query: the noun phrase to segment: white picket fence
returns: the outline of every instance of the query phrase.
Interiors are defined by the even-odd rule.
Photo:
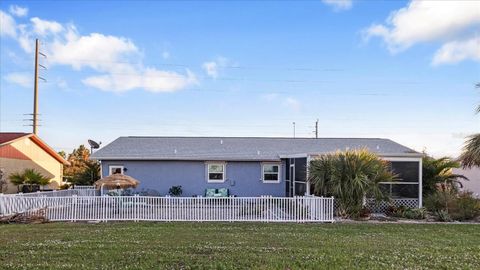
[[[69,189],[61,190],[45,191],[41,191],[30,193],[21,193],[5,195],[0,195],[3,196],[10,196],[31,197],[60,197],[81,196],[93,196],[97,195],[98,192],[93,188],[85,189],[87,188],[83,189]]]
[[[123,196],[116,197],[108,196],[82,196],[48,197],[10,196],[0,196],[0,215],[7,215],[15,213],[35,213],[40,210],[45,212],[46,217],[51,221],[193,221],[201,222],[206,221],[215,221],[234,222],[238,221],[259,222],[333,222],[333,212],[334,198],[314,197],[315,196],[301,197],[228,197],[224,198],[186,197],[165,197]]]

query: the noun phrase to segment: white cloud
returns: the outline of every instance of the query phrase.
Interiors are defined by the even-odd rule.
[[[208,76],[214,79],[218,78],[218,75],[219,77],[221,71],[226,67],[229,61],[227,58],[223,57],[217,57],[215,60],[209,61],[202,64],[202,67]]]
[[[89,86],[97,88],[104,91],[124,92],[129,90],[142,88],[147,91],[156,93],[163,92],[173,92],[175,91],[197,83],[197,79],[193,73],[187,70],[185,75],[174,72],[158,70],[154,68],[146,68],[143,72],[135,74],[134,73],[126,74],[121,74],[113,73],[106,75],[92,76],[83,80],[83,83]]]
[[[218,66],[216,62],[205,62],[202,66],[203,70],[204,69],[208,76],[209,76],[215,79],[218,77]]]
[[[163,51],[162,54],[162,58],[165,59],[169,59],[170,57],[170,53],[167,51]]]
[[[43,20],[37,17],[36,17],[29,19],[32,23],[34,33],[39,34],[37,35],[44,36],[50,34],[57,34],[63,31],[64,30],[63,26],[59,23],[55,21],[53,21]]]
[[[17,84],[21,86],[26,88],[33,87],[33,78],[31,74],[25,73],[10,73],[5,76],[5,78],[6,80],[11,83]]]
[[[301,106],[300,102],[296,99],[291,97],[287,97],[284,102],[284,105],[289,108],[295,111],[297,111],[299,110]]]
[[[261,98],[269,102],[274,101],[279,95],[276,93],[267,93],[269,94],[265,94],[261,96]]]
[[[460,50],[471,48],[468,46],[460,46],[456,43],[461,43],[463,39],[468,39],[473,36],[480,23],[480,1],[419,1],[415,0],[410,2],[407,6],[391,13],[385,24],[373,24],[363,32],[366,40],[372,37],[379,37],[383,39],[391,53],[396,53],[406,49],[418,43],[433,42],[437,42],[444,43],[444,46],[451,43],[456,45],[450,45],[446,47],[453,47]],[[455,55],[467,55],[461,60],[471,58],[469,52],[460,52],[457,50]],[[436,54],[444,54],[441,48]]]
[[[198,83],[195,74],[188,70],[182,73],[165,70],[160,70],[154,67],[144,66],[142,62],[142,53],[131,40],[123,37],[93,33],[86,35],[81,35],[73,24],[62,24],[58,22],[45,20],[35,17],[30,19],[30,24],[23,24],[17,25],[14,19],[9,15],[0,11],[2,22],[2,35],[8,36],[16,40],[25,52],[32,53],[35,36],[41,36],[43,42],[42,51],[48,55],[47,61],[50,66],[61,65],[69,66],[75,70],[89,69],[100,74],[92,75],[82,80],[85,85],[105,91],[123,92],[135,89],[142,89],[152,92],[167,92],[176,91]],[[20,81],[19,78],[14,77],[10,79]]]
[[[351,8],[353,5],[353,1],[351,0],[323,0],[321,1],[325,4],[333,7],[335,11],[347,10]]]
[[[11,5],[9,9],[10,13],[18,17],[23,17],[27,15],[28,13],[28,8],[24,7],[22,7],[15,5]]]
[[[456,63],[468,59],[472,59],[480,62],[480,37],[475,37],[467,40],[449,42],[443,45],[435,54],[432,61],[433,65]]]
[[[133,42],[125,38],[105,35],[97,33],[93,33],[89,35],[83,36],[78,35],[75,29],[70,29],[68,37],[64,40],[54,40],[48,48],[48,54],[53,56],[49,57],[52,64],[69,65],[78,70],[84,67],[88,67],[96,70],[105,72],[113,69],[117,69],[121,66],[127,68],[131,68],[131,61],[127,61],[129,56],[138,56],[139,51]]]
[[[17,33],[16,27],[17,28],[15,21],[12,16],[0,10],[0,36],[8,36],[16,39]]]

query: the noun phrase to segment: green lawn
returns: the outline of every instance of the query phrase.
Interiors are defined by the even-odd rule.
[[[148,268],[159,269],[311,269],[354,268],[385,269],[425,268],[440,269],[458,268],[463,269],[480,269],[480,225],[398,224],[272,224],[250,223],[112,223],[102,224],[53,223],[37,225],[0,225],[0,269],[144,269]]]

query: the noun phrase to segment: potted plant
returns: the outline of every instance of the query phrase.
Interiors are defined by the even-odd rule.
[[[182,186],[172,186],[169,190],[169,194],[170,196],[174,196],[176,197],[181,196],[183,191],[182,190]]]

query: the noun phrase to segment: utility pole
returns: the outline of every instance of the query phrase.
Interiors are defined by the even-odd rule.
[[[293,123],[293,138],[297,137],[296,136],[295,123],[294,121]]]
[[[32,122],[33,129],[33,133],[37,135],[38,117],[38,65],[39,45],[39,41],[40,40],[36,39],[35,48],[35,54],[34,83],[34,94],[33,115],[33,124]]]
[[[317,119],[315,123],[315,138],[318,139],[318,124],[319,120]]]

